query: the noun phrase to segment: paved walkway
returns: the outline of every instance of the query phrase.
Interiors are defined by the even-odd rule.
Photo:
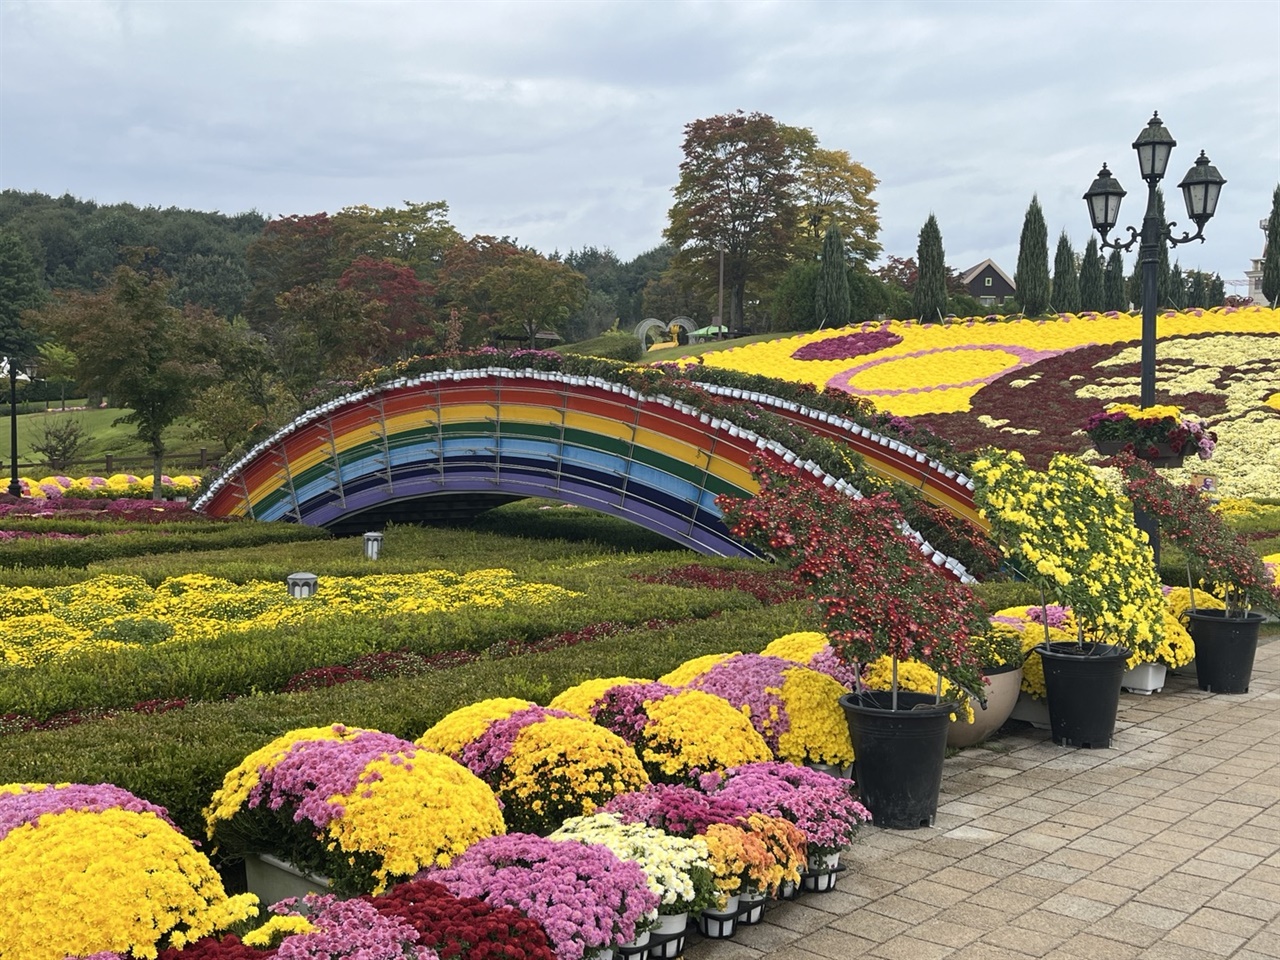
[[[732,940],[708,941],[693,933],[684,954],[686,960],[877,958],[885,960],[1059,960],[1174,960],[1212,958],[1271,960],[1280,957],[1280,637],[1260,645],[1249,694],[1235,696],[1202,694],[1192,678],[1170,676],[1163,692],[1152,696],[1122,695],[1116,738],[1108,751],[1055,747],[1047,732],[1014,721],[988,746],[969,749],[947,760],[936,827],[914,831],[867,829],[842,859],[846,868],[833,891],[769,905],[760,925],[739,928]]]

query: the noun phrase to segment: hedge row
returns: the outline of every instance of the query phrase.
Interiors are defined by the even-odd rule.
[[[226,773],[248,754],[287,730],[336,722],[378,729],[412,740],[453,709],[488,697],[517,696],[545,703],[562,690],[589,678],[610,676],[657,677],[693,656],[738,650],[755,652],[779,635],[816,626],[805,604],[785,604],[772,607],[733,610],[719,617],[657,629],[639,629],[587,644],[509,659],[476,662],[420,677],[345,685],[297,694],[259,694],[153,715],[128,714],[64,729],[3,737],[0,758],[0,782],[112,782],[166,808],[189,836],[203,837],[202,809]]]

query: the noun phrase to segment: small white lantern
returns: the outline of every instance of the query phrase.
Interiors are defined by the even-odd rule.
[[[366,532],[363,536],[364,557],[369,560],[378,560],[380,555],[384,535],[380,532]]]
[[[300,572],[288,575],[286,580],[289,593],[292,598],[298,599],[309,598],[316,593],[318,586],[318,578],[315,574],[307,572]]]

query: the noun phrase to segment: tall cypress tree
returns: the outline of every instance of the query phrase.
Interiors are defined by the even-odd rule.
[[[1202,308],[1206,306],[1207,295],[1205,275],[1201,270],[1189,271],[1190,280],[1188,286],[1187,307]]]
[[[917,255],[918,277],[912,299],[913,311],[922,322],[940,322],[946,314],[947,306],[946,271],[941,233],[935,216],[931,214],[919,234]]]
[[[1169,244],[1162,236],[1158,251],[1156,279],[1157,285],[1157,307],[1171,306],[1173,294],[1169,253]],[[1156,193],[1157,203],[1157,213],[1159,221],[1162,225],[1167,223],[1163,193],[1158,188]]]
[[[1107,263],[1104,279],[1105,303],[1107,311],[1127,311],[1129,302],[1126,292],[1123,258],[1119,249],[1113,249]]]
[[[815,312],[818,329],[828,326],[843,327],[849,323],[851,311],[850,293],[844,243],[838,228],[833,224],[828,228],[824,237],[821,265],[815,296]]]
[[[1222,306],[1225,300],[1225,284],[1220,274],[1215,273],[1209,282],[1206,293],[1206,307]]]
[[[1052,288],[1052,307],[1059,313],[1078,313],[1081,308],[1081,297],[1080,284],[1076,268],[1075,255],[1065,229],[1060,235],[1055,254]]]
[[[1044,313],[1049,306],[1050,284],[1048,261],[1047,228],[1037,195],[1032,200],[1025,216],[1020,241],[1018,261],[1014,279],[1018,298],[1026,315],[1037,316]]]
[[[1266,243],[1263,260],[1262,293],[1272,307],[1280,307],[1280,185],[1277,185],[1273,194],[1273,203],[1266,232]]]
[[[1170,276],[1170,288],[1168,304],[1177,311],[1186,308],[1186,286],[1179,263],[1175,262],[1172,268]]]
[[[1107,309],[1104,279],[1104,265],[1100,256],[1097,238],[1091,236],[1085,249],[1079,276],[1080,300],[1080,309],[1087,311],[1102,311]]]

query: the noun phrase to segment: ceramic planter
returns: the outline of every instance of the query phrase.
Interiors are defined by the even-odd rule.
[[[951,722],[947,737],[947,747],[960,748],[971,746],[985,740],[1009,719],[1018,700],[1022,676],[1021,666],[1016,664],[982,671],[988,681],[986,707],[981,706],[976,698],[971,698],[971,706],[974,712],[974,723],[968,723],[962,716]]]

